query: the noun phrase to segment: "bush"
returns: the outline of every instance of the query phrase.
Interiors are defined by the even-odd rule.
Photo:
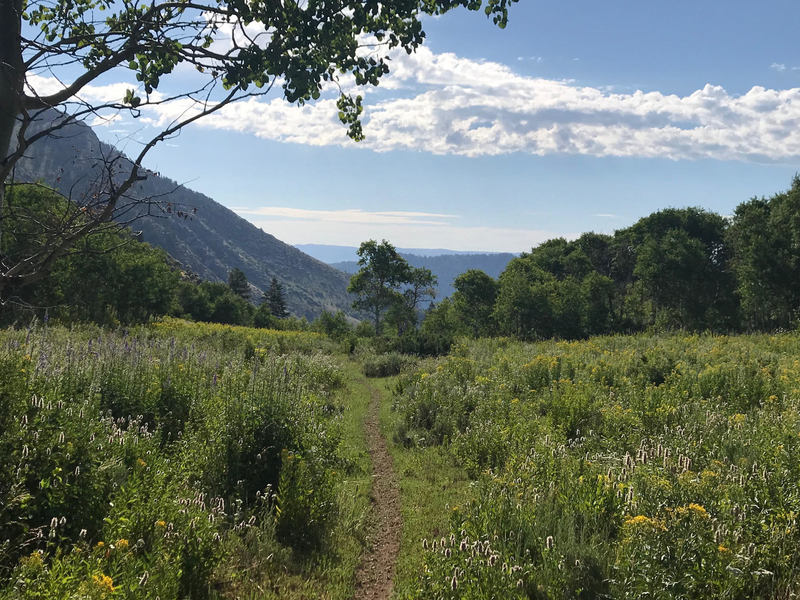
[[[363,373],[368,377],[385,377],[397,375],[416,366],[416,359],[412,357],[398,353],[392,352],[365,359],[363,366]]]

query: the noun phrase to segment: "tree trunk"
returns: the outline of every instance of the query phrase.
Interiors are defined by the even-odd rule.
[[[3,215],[5,194],[5,181],[13,165],[10,160],[12,149],[12,138],[17,117],[20,111],[24,77],[24,70],[20,45],[22,0],[0,0],[0,256],[2,256]]]

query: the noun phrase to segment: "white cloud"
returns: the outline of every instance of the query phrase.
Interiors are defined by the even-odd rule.
[[[408,211],[366,211],[358,209],[328,210],[303,209],[292,207],[269,206],[254,208],[234,208],[235,211],[266,231],[290,244],[317,243],[340,245],[357,245],[365,239],[387,239],[397,246],[412,247],[445,247],[456,250],[521,252],[526,251],[548,239],[559,237],[576,238],[577,234],[531,229],[458,225],[458,215]]]
[[[89,124],[93,127],[107,127],[118,121],[119,121],[123,118],[121,114],[115,113],[107,116],[103,115],[97,115]],[[109,132],[127,132],[124,130],[119,130],[115,129],[113,130],[109,130]]]
[[[370,89],[365,105],[364,130],[367,137],[358,147],[380,152],[399,150],[469,156],[521,153],[534,155],[567,154],[625,157],[662,157],[677,160],[707,159],[757,161],[782,161],[800,158],[800,88],[777,90],[756,86],[743,95],[730,95],[724,88],[709,84],[685,96],[637,90],[633,92],[579,85],[573,81],[555,80],[520,75],[504,64],[462,58],[450,53],[436,54],[424,47],[413,54],[393,53],[392,72],[377,91]],[[298,107],[279,99],[253,98],[228,106],[192,126],[237,131],[276,141],[318,146],[353,146],[338,120],[334,94],[325,94],[321,100]],[[198,108],[188,99],[144,109],[140,123],[161,126]],[[100,98],[121,97],[125,83],[85,89],[86,96]]]
[[[257,217],[276,217],[294,220],[371,225],[379,224],[406,225],[410,224],[419,225],[441,225],[445,223],[444,219],[453,219],[456,215],[408,211],[367,211],[360,209],[328,210],[303,209],[291,207],[269,206],[255,208],[239,207],[232,208],[235,212],[253,219]]]
[[[782,63],[773,63],[770,65],[770,69],[780,72],[786,71],[786,65]]]

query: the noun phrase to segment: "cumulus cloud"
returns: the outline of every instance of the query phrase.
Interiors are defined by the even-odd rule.
[[[800,158],[800,88],[777,90],[756,86],[740,96],[728,93],[723,87],[709,84],[685,96],[653,91],[615,92],[613,88],[584,86],[570,80],[554,80],[522,75],[500,63],[467,59],[451,53],[435,53],[423,47],[413,54],[395,53],[391,63],[392,71],[378,90],[368,89],[363,120],[366,139],[359,147],[379,152],[402,150],[448,155],[478,156],[517,153],[536,155],[561,154],[626,157],[662,157],[676,160],[707,159],[755,161],[779,161]],[[298,107],[279,99],[252,98],[229,106],[200,121],[195,126],[244,132],[275,141],[321,146],[352,146],[337,118],[334,94],[327,94],[318,101]],[[146,109],[143,122],[159,126],[197,109],[187,100]],[[101,90],[85,91],[103,98],[121,89],[107,86]]]

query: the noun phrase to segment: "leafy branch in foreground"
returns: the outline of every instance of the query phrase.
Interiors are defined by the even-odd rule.
[[[140,201],[129,195],[135,183],[146,176],[141,163],[150,149],[198,119],[204,118],[237,100],[267,93],[278,83],[286,101],[299,104],[318,99],[325,89],[339,90],[338,114],[353,139],[361,139],[361,97],[346,91],[352,82],[357,86],[376,85],[389,70],[389,50],[400,47],[410,54],[424,41],[421,14],[440,14],[459,6],[475,11],[484,4],[479,0],[387,0],[309,0],[274,3],[257,0],[208,1],[164,0],[145,3],[135,0],[0,0],[0,210],[4,201],[3,183],[14,175],[15,166],[35,142],[63,131],[70,124],[97,118],[115,119],[124,111],[136,117],[151,109],[160,111],[161,131],[141,143],[141,150],[134,158],[106,157],[106,165],[88,197],[82,199],[89,217],[80,227],[65,227],[45,251],[16,262],[0,255],[0,297],[9,284],[21,285],[44,277],[53,261],[90,231],[115,219]],[[488,0],[483,9],[496,25],[504,27],[512,0]],[[110,77],[119,71],[135,76],[137,83],[122,93],[108,92]],[[180,65],[192,67],[193,77],[184,70],[173,79],[169,78]],[[0,240],[5,231],[0,221]],[[60,116],[52,119],[53,108]]]

